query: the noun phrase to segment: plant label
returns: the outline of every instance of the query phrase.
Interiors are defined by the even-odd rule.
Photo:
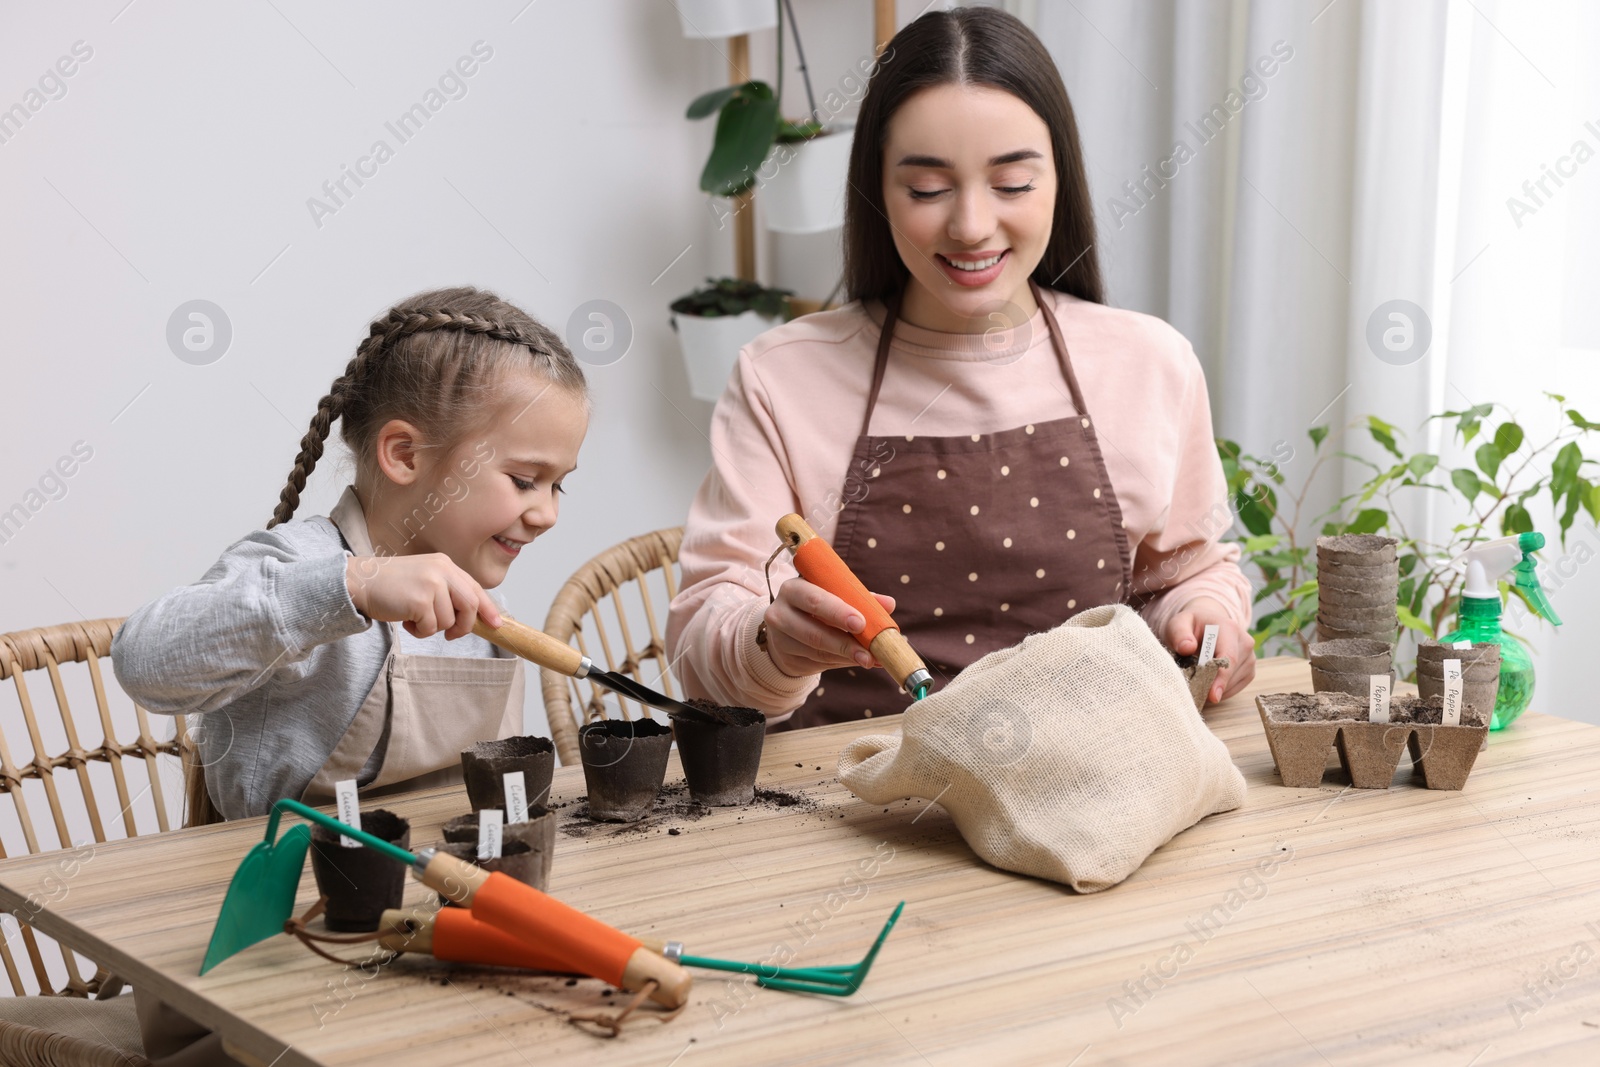
[[[506,806],[506,823],[511,825],[528,822],[528,807],[524,772],[519,770],[506,773],[503,777]]]
[[[1202,642],[1197,661],[1197,665],[1203,665],[1209,662],[1214,658],[1219,632],[1219,626],[1215,624],[1207,624],[1204,629]]]
[[[1442,721],[1444,725],[1459,725],[1463,686],[1461,661],[1457,659],[1448,659],[1443,661],[1444,699]]]
[[[1450,647],[1455,650],[1471,650],[1473,647],[1473,642],[1470,640],[1462,640],[1453,643]]]
[[[335,787],[336,808],[339,820],[352,828],[361,829],[360,815],[356,780],[350,779],[336,782]],[[340,842],[343,847],[352,848],[361,848],[361,843],[356,839],[340,834]]]
[[[1390,723],[1390,707],[1391,687],[1389,674],[1376,674],[1369,676],[1369,721],[1375,723]]]
[[[502,855],[502,811],[498,809],[481,809],[477,855],[477,859],[484,860],[498,858]]]

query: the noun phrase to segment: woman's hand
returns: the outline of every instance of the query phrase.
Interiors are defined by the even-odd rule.
[[[1230,665],[1219,672],[1208,696],[1210,702],[1215,703],[1241,690],[1252,681],[1255,673],[1255,649],[1253,639],[1245,628],[1232,620],[1221,604],[1212,598],[1202,597],[1189,602],[1170,622],[1166,637],[1167,643],[1178,655],[1190,655],[1199,651],[1206,625],[1215,624],[1219,629],[1214,656],[1228,659]]]
[[[502,622],[498,608],[481,585],[442,552],[418,555],[351,557],[347,560],[346,585],[355,607],[372,620],[402,622],[406,631],[421,639],[442,631],[450,641],[470,633],[478,617],[493,627]]]
[[[860,612],[835,595],[798,576],[784,582],[765,614],[767,653],[781,672],[792,677],[801,677],[831,669],[856,666],[869,669],[877,666],[876,659],[851,636],[865,629],[865,621]],[[892,612],[895,606],[894,597],[873,594],[885,609]]]

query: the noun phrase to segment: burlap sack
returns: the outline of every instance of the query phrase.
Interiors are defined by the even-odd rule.
[[[1247,789],[1225,746],[1201,721],[1178,665],[1137,614],[1123,605],[1090,609],[1049,630],[974,662],[940,692],[913,704],[903,716],[901,734],[864,736],[846,745],[839,758],[839,778],[856,796],[875,805],[910,796],[935,800],[949,811],[966,842],[981,858],[1000,868],[1062,882],[1081,892],[1101,891],[1125,879],[1157,848],[1206,815],[1239,807]]]

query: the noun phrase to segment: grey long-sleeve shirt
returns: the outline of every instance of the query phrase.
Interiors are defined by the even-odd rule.
[[[276,799],[299,797],[337,746],[378,677],[390,647],[389,627],[363,617],[350,599],[344,575],[350,548],[329,518],[316,515],[252,533],[230,547],[197,583],[176,589],[134,612],[116,635],[111,650],[115,675],[127,694],[152,713],[192,715],[203,712],[200,746],[212,801],[230,819],[264,814]],[[450,642],[439,635],[420,640],[400,631],[400,653],[485,658],[508,655],[472,633]]]

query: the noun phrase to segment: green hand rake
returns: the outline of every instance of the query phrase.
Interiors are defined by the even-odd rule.
[[[877,955],[906,905],[903,900],[897,905],[864,958],[855,965],[837,965],[802,968],[789,968],[685,954],[678,942],[668,942],[663,954],[685,966],[755,975],[758,984],[764,987],[796,992],[807,992],[838,996],[849,996],[859,990]]]

